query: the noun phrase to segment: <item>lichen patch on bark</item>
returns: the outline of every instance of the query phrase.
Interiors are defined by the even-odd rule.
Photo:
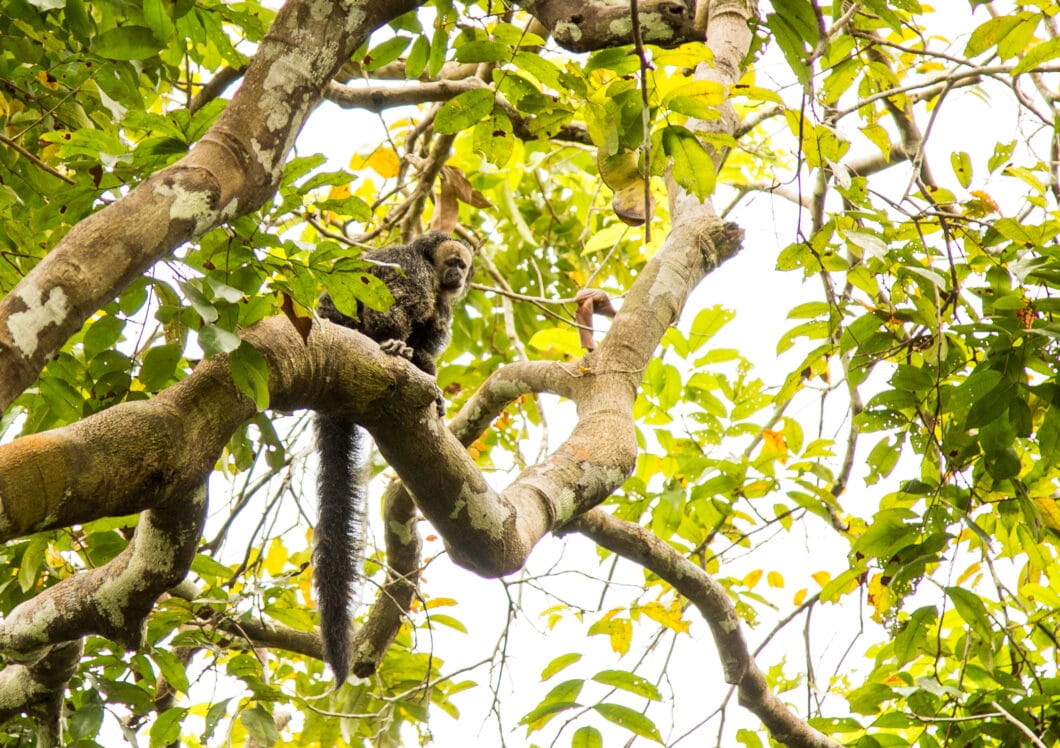
[[[61,287],[54,287],[46,294],[32,282],[26,282],[14,292],[27,308],[23,311],[11,314],[7,322],[9,332],[13,343],[24,357],[29,358],[35,354],[40,341],[40,332],[50,324],[58,324],[64,320],[69,312],[69,306],[66,294]]]

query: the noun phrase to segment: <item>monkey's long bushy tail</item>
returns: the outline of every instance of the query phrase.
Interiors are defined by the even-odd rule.
[[[325,661],[332,669],[338,687],[348,677],[351,655],[350,622],[353,591],[359,576],[364,544],[363,531],[365,499],[361,466],[364,437],[353,422],[317,413],[315,420],[318,453],[320,462],[318,474],[318,521],[314,532],[315,542],[312,558]]]

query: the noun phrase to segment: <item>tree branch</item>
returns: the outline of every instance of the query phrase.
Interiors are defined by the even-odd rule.
[[[726,681],[737,686],[740,704],[754,713],[769,730],[774,739],[792,748],[839,748],[840,744],[816,730],[800,719],[768,687],[764,674],[759,670],[747,648],[738,614],[726,591],[708,574],[649,531],[636,524],[617,519],[598,508],[574,520],[563,532],[580,532],[607,549],[645,567],[666,581],[694,604],[710,628],[721,659]]]
[[[520,4],[549,30],[556,42],[570,51],[583,52],[633,43],[633,24],[628,4],[607,2],[603,0],[527,0]],[[640,0],[638,9],[640,32],[645,43],[668,47],[702,39],[702,29],[696,29],[695,3],[682,0]]]

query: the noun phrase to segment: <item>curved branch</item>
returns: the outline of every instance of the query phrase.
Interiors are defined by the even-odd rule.
[[[666,581],[694,604],[710,628],[721,659],[726,681],[737,686],[740,704],[755,714],[769,730],[774,739],[794,748],[839,748],[840,744],[815,729],[792,713],[785,703],[769,689],[764,675],[755,663],[746,645],[739,617],[724,588],[708,574],[649,531],[636,524],[617,519],[596,508],[572,522],[564,531],[577,531],[617,554],[645,567]]]
[[[466,403],[450,424],[450,429],[463,445],[468,446],[483,433],[507,405],[522,396],[537,393],[551,393],[570,398],[575,395],[575,381],[579,375],[577,365],[552,361],[522,361],[505,366],[491,374]]]
[[[399,481],[392,481],[384,492],[383,505],[387,567],[387,580],[381,589],[367,619],[354,635],[351,671],[358,677],[365,678],[375,673],[382,659],[399,631],[402,621],[408,614],[418,589],[418,578],[422,548],[422,543],[417,527],[417,514],[415,502]]]
[[[0,652],[19,660],[31,659],[55,644],[78,640],[88,634],[100,634],[130,649],[140,647],[145,619],[160,595],[182,580],[189,568],[200,539],[206,510],[205,482],[193,488],[179,492],[162,506],[150,509],[142,515],[132,540],[126,548],[107,564],[67,578],[17,606],[0,624]]]

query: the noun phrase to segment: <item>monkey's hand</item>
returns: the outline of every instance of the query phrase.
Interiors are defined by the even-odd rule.
[[[397,339],[391,339],[383,342],[380,345],[381,350],[385,353],[396,356],[401,356],[411,361],[415,350],[402,341]]]

